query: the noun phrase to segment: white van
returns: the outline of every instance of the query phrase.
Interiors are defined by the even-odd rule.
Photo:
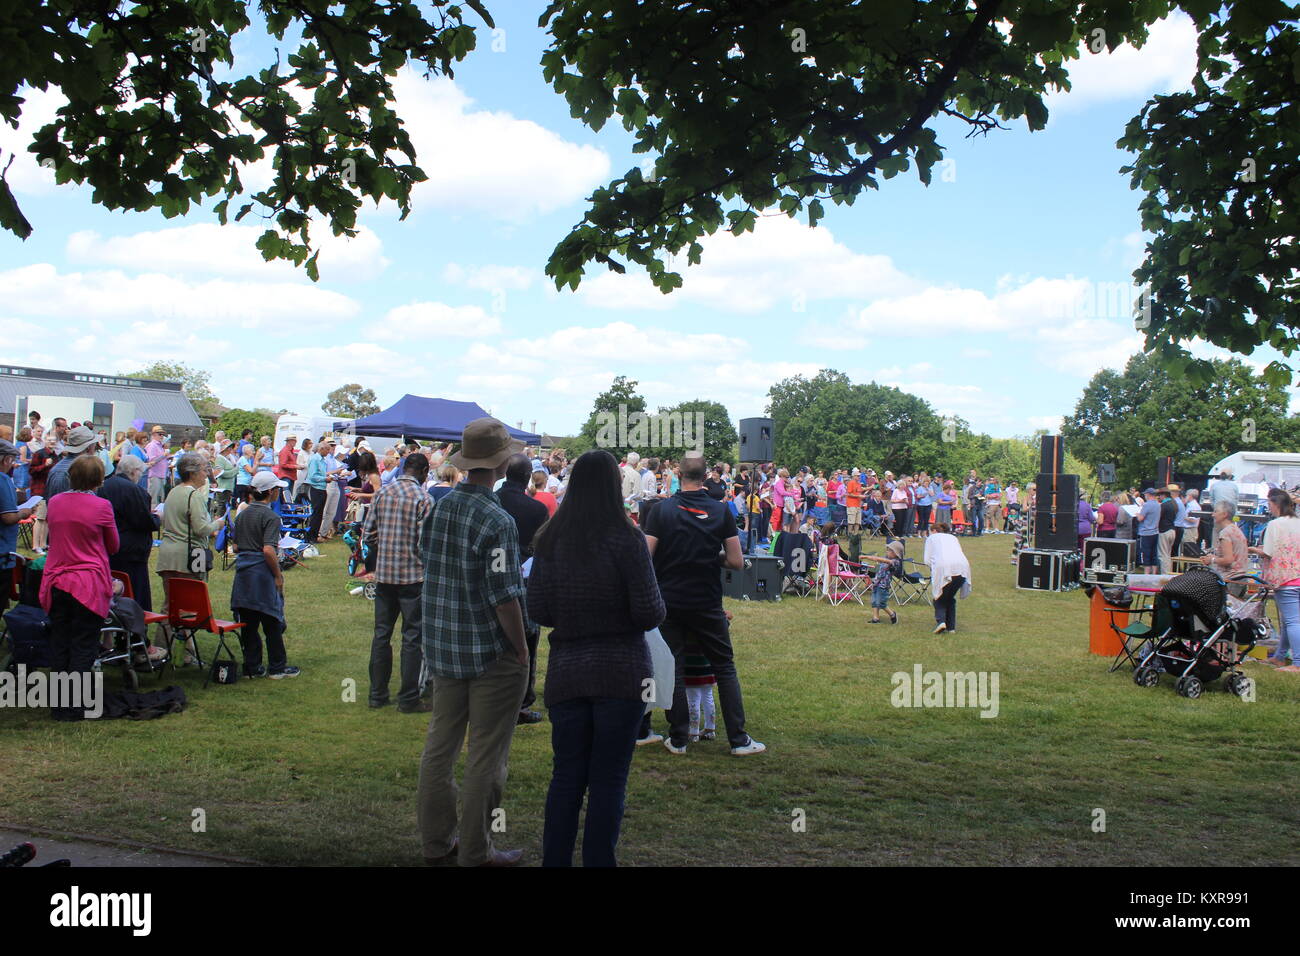
[[[1223,459],[1210,469],[1210,473],[1215,479],[1226,470],[1230,472],[1242,493],[1266,496],[1270,484],[1290,490],[1300,485],[1300,454],[1279,452],[1238,452]]]
[[[279,417],[276,423],[273,445],[277,452],[281,449],[290,435],[297,436],[299,449],[304,439],[310,438],[315,444],[324,435],[347,436],[346,445],[353,446],[362,439],[367,440],[377,457],[382,455],[387,448],[395,444],[399,439],[388,437],[357,436],[348,430],[351,420],[322,415],[318,416],[291,415],[287,414]],[[344,427],[334,428],[336,422],[342,423]]]

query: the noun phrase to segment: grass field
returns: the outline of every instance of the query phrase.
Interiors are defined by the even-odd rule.
[[[1258,701],[1246,704],[1213,684],[1199,701],[1179,698],[1167,677],[1157,689],[1140,688],[1087,651],[1087,605],[1081,593],[1032,593],[1014,589],[1007,536],[964,542],[973,565],[974,594],[959,604],[959,635],[936,638],[928,606],[905,606],[898,625],[868,626],[866,609],[790,598],[778,604],[728,603],[750,730],[770,752],[741,760],[728,755],[724,736],[674,757],[661,747],[640,748],[633,762],[620,858],[626,865],[887,864],[1296,864],[1300,763],[1294,733],[1300,709],[1300,680],[1257,665]],[[186,713],[151,722],[55,723],[44,712],[0,710],[0,826],[33,826],[288,864],[417,865],[414,793],[426,719],[365,706],[372,603],[348,594],[344,545],[331,541],[321,557],[287,574],[290,661],[304,670],[298,679],[202,689],[197,670],[178,672],[192,704]],[[525,848],[528,862],[538,861],[550,756],[548,724],[519,727],[513,746],[501,846]],[[918,665],[936,671],[997,671],[1000,683],[999,716],[984,720],[975,709],[899,709],[891,705],[892,674]],[[230,574],[217,572],[210,586],[218,614],[227,612]],[[193,809],[206,813],[206,833],[191,832]],[[346,680],[356,681],[356,702],[343,701]],[[1105,832],[1094,832],[1097,808],[1105,811]]]

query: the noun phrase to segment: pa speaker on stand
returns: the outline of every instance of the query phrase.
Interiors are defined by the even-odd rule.
[[[749,418],[740,420],[739,424],[740,440],[740,462],[763,463],[774,461],[774,421],[769,418]]]

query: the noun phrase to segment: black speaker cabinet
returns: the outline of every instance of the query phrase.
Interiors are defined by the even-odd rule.
[[[1077,549],[1078,541],[1078,518],[1076,510],[1059,510],[1037,509],[1034,516],[1033,543],[1035,549],[1047,551],[1072,551]]]
[[[774,457],[774,424],[772,419],[764,418],[741,419],[739,423],[740,441],[740,462],[763,463],[772,461]]]
[[[1164,488],[1174,481],[1174,465],[1172,457],[1166,456],[1157,459],[1156,480],[1156,488]]]
[[[1036,502],[1035,506],[1037,510],[1074,511],[1077,507],[1080,490],[1079,475],[1040,473],[1036,478]]]
[[[1064,445],[1061,436],[1045,435],[1041,437],[1040,473],[1053,474],[1059,474],[1063,471],[1064,461]]]
[[[740,600],[769,601],[781,601],[785,570],[784,562],[777,556],[746,555],[744,559],[744,567],[739,571],[723,568],[721,572],[724,596]]]
[[[1065,587],[1065,560],[1066,552],[1034,549],[1023,549],[1017,556],[1017,588],[1026,590],[1059,591]]]

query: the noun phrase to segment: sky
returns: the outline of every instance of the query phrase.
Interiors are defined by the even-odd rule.
[[[324,241],[318,284],[287,263],[265,263],[252,245],[263,225],[218,226],[209,206],[170,221],[155,213],[113,213],[91,204],[89,188],[54,184],[51,174],[21,154],[7,177],[36,233],[25,242],[0,232],[0,337],[6,362],[89,373],[127,373],[160,359],[207,369],[223,404],[317,413],[328,391],[351,381],[373,389],[382,407],[409,393],[476,402],[510,424],[557,435],[574,434],[616,374],[633,378],[652,409],[697,397],[721,401],[735,420],[763,415],[768,388],[780,379],[834,367],[857,381],[895,385],[999,438],[1056,428],[1098,369],[1121,367],[1142,344],[1129,315],[1131,273],[1144,252],[1136,194],[1119,170],[1130,158],[1114,144],[1149,96],[1187,87],[1195,69],[1195,31],[1182,14],[1156,24],[1144,49],[1085,55],[1071,66],[1072,92],[1051,97],[1047,130],[1030,134],[1022,122],[980,139],[941,127],[949,159],[926,188],[907,172],[846,207],[830,206],[816,229],[779,215],[761,218],[754,234],[706,238],[702,263],[683,272],[684,287],[665,297],[642,275],[590,272],[577,292],[557,292],[542,271],[551,249],[582,216],[585,195],[642,161],[617,121],[596,133],[569,117],[567,105],[542,79],[539,60],[548,38],[537,26],[543,0],[492,4],[499,33],[480,30],[479,47],[449,80],[406,73],[397,80],[398,104],[430,181],[415,187],[412,215],[400,222],[395,204],[366,205],[357,239]],[[20,151],[59,105],[58,94],[33,91],[19,131],[0,126],[0,151]],[[239,39],[236,55],[270,62],[265,36]],[[244,178],[253,184],[270,173],[264,164]]]

